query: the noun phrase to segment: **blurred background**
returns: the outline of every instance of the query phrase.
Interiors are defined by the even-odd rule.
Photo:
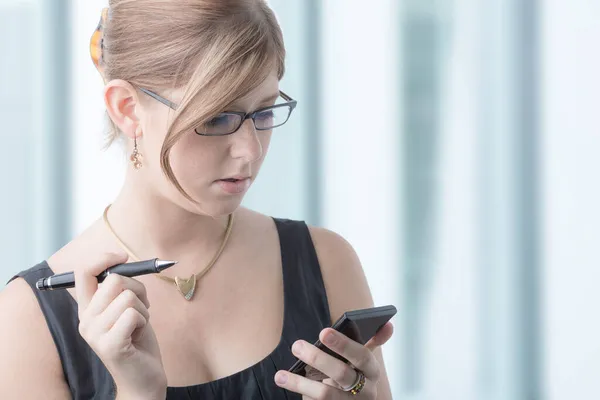
[[[288,52],[287,73],[280,87],[300,102],[291,122],[277,131],[260,177],[244,204],[271,215],[299,219],[337,231],[355,247],[361,259],[377,305],[395,304],[399,311],[394,320],[397,333],[383,349],[395,399],[526,400],[600,399],[600,295],[599,284],[600,185],[595,178],[600,170],[600,48],[600,1],[592,0],[270,0],[283,28]],[[0,167],[3,191],[0,203],[2,258],[0,278],[5,283],[13,274],[46,258],[102,214],[122,185],[125,159],[119,145],[102,152],[105,126],[101,79],[90,60],[88,44],[107,0],[0,0],[0,115],[3,122]]]

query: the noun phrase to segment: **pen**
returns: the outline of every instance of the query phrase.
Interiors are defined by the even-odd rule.
[[[157,258],[149,260],[119,264],[109,268],[96,277],[101,284],[108,275],[115,273],[124,276],[131,277],[154,273],[158,273],[176,264],[178,261],[165,261]],[[68,272],[66,273],[56,274],[46,278],[39,279],[36,284],[37,289],[43,291],[47,290],[64,289],[75,287],[74,272]]]

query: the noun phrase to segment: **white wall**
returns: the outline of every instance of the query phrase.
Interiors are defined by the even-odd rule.
[[[72,45],[73,96],[72,127],[73,140],[72,157],[74,167],[72,171],[72,181],[74,189],[72,193],[73,215],[73,228],[75,232],[80,232],[101,216],[104,209],[116,196],[124,180],[124,155],[120,147],[116,144],[106,151],[101,151],[108,126],[105,120],[103,97],[103,81],[92,63],[89,50],[90,37],[98,24],[102,8],[109,2],[105,0],[72,1],[72,22],[73,26]]]
[[[4,261],[0,268],[0,287],[17,272],[27,268],[37,261],[32,251],[35,244],[35,226],[32,211],[35,207],[34,194],[42,195],[36,191],[33,180],[37,166],[39,146],[36,146],[40,124],[32,116],[40,117],[42,113],[40,101],[35,101],[41,97],[39,85],[41,72],[36,66],[40,59],[38,52],[39,46],[39,30],[33,28],[39,25],[39,8],[31,1],[1,0],[0,5],[0,38],[12,38],[12,40],[0,40],[0,53],[2,57],[0,64],[0,117],[3,122],[0,138],[3,148],[11,151],[4,151],[0,163],[1,179],[3,195],[0,201],[0,218],[3,228],[0,234],[0,241],[5,252]]]
[[[600,313],[597,308],[600,303],[600,178],[600,47],[600,2],[593,0],[546,0],[543,24],[544,51],[543,60],[545,66],[543,74],[544,100],[543,128],[544,212],[544,283],[546,375],[547,400],[564,400],[569,399],[588,400],[600,398]]]
[[[343,235],[355,248],[361,260],[377,305],[394,304],[401,311],[399,288],[400,233],[399,196],[400,167],[398,158],[400,142],[399,131],[398,57],[399,53],[398,2],[391,0],[381,0],[366,8],[362,1],[335,0],[322,3],[322,33],[323,131],[322,135],[323,153],[322,175],[323,183],[323,225]],[[384,349],[388,371],[394,392],[400,394],[399,380],[400,368],[399,346],[401,331],[399,325],[400,318],[395,317],[396,333]]]
[[[477,116],[481,111],[481,90],[480,83],[481,69],[480,38],[482,34],[480,20],[482,6],[479,0],[464,0],[455,2],[440,15],[441,33],[441,102],[439,156],[439,190],[436,200],[438,223],[434,249],[432,272],[424,295],[429,306],[423,310],[426,329],[424,333],[424,380],[422,390],[415,398],[424,399],[477,399],[480,338],[478,311],[479,284],[477,272],[478,258],[477,248],[478,218],[478,141],[479,128]]]

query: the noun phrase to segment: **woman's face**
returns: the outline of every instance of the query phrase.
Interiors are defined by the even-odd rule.
[[[200,136],[193,130],[181,137],[171,150],[170,161],[174,173],[182,188],[200,205],[195,205],[183,196],[166,177],[160,166],[160,153],[173,112],[166,106],[150,98],[143,102],[142,110],[138,113],[142,138],[138,142],[139,150],[142,155],[143,167],[134,173],[140,174],[151,191],[170,200],[188,211],[216,216],[228,214],[232,212],[241,204],[243,197],[257,176],[269,146],[272,130],[264,131],[256,131],[253,120],[248,118],[235,133],[223,136]],[[279,94],[279,83],[275,69],[265,81],[245,97],[237,100],[230,109],[222,111],[251,112],[274,104]],[[180,90],[168,95],[174,102],[178,102],[183,94]]]

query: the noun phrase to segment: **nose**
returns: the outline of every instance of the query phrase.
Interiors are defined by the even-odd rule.
[[[249,163],[257,160],[261,158],[263,154],[263,149],[253,122],[252,119],[247,119],[237,131],[231,135],[232,144],[231,147],[231,153],[232,157],[238,159],[240,158]]]

